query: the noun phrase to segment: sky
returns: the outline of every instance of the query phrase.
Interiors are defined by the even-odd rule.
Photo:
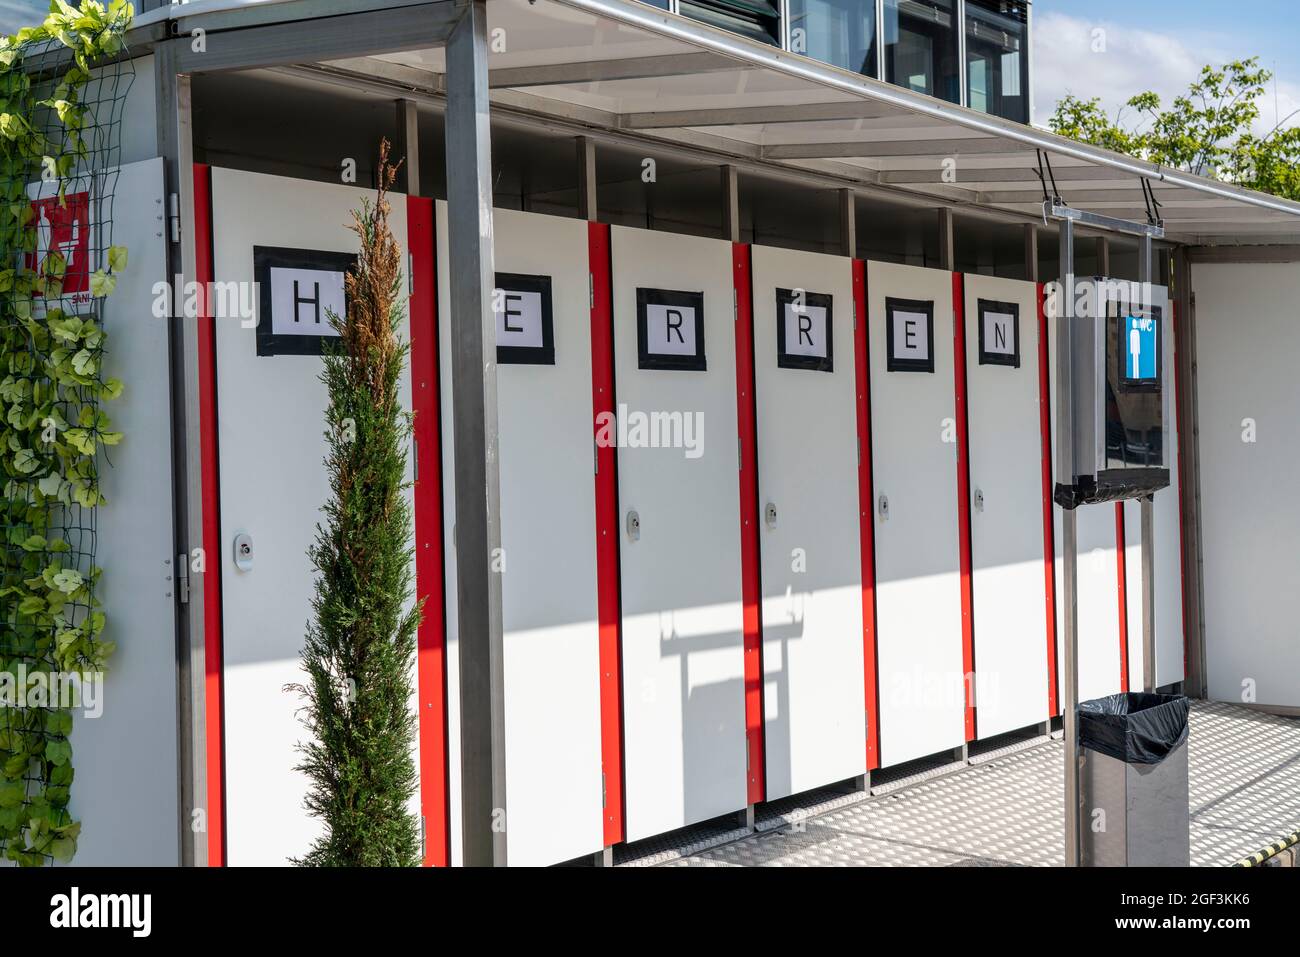
[[[1044,124],[1057,101],[1068,92],[1084,99],[1099,96],[1111,117],[1132,94],[1152,89],[1166,101],[1186,89],[1205,63],[1217,64],[1258,55],[1263,66],[1275,72],[1275,83],[1261,103],[1260,132],[1265,132],[1300,106],[1300,5],[1293,0],[1033,0],[1034,123]],[[1104,30],[1105,52],[1093,52],[1095,30]],[[1285,125],[1300,123],[1299,114]]]

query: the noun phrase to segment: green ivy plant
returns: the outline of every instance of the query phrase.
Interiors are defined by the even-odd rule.
[[[64,208],[67,190],[92,164],[93,105],[84,99],[94,63],[120,52],[134,9],[126,0],[83,0],[79,9],[54,0],[43,23],[0,39],[0,264],[0,570],[0,678],[22,691],[22,675],[102,674],[115,645],[103,637],[106,621],[94,594],[101,571],[93,565],[93,547],[69,530],[102,502],[96,461],[100,449],[122,440],[98,405],[121,394],[122,383],[101,376],[106,336],[96,316],[76,315],[60,307],[68,264],[56,250],[38,257],[37,215],[28,194],[28,183],[42,179]],[[25,867],[72,860],[81,826],[70,814],[72,712],[55,701],[27,708],[24,701],[0,701],[0,845],[5,857]],[[89,276],[89,294],[95,302],[110,294],[128,259],[125,248],[109,247],[102,267]],[[26,62],[39,54],[41,70]]]

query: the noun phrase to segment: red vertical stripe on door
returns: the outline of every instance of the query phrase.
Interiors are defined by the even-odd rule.
[[[744,653],[744,689],[747,748],[748,804],[760,803],[765,797],[765,762],[763,728],[763,674],[761,636],[761,595],[758,534],[756,427],[751,264],[751,250],[749,244],[733,243],[733,269],[735,304],[735,331],[738,428],[740,447],[740,512]]]
[[[852,264],[858,453],[858,479],[860,532],[865,704],[867,733],[866,766],[868,771],[879,768],[879,723],[874,548],[874,500],[872,460],[868,327],[868,315],[866,301],[866,262],[855,259]]]
[[[962,615],[962,649],[965,702],[965,741],[973,741],[976,735],[976,721],[974,701],[974,671],[971,524],[965,335],[964,324],[964,275],[954,271],[952,278],[954,342],[954,373],[957,443],[957,465],[960,583]]]
[[[601,747],[604,782],[603,834],[606,847],[623,842],[624,836],[623,733],[621,695],[621,627],[616,446],[596,444],[595,487],[601,731]],[[612,292],[610,230],[608,224],[589,223],[589,250],[593,417],[593,443],[600,432],[602,423],[614,417],[614,362],[612,328]]]
[[[439,360],[436,287],[434,202],[431,198],[407,197],[408,250],[412,269],[412,293],[410,297],[410,355],[415,448],[415,504],[416,578],[417,595],[424,601],[423,617],[418,634],[417,672],[418,680],[421,809],[425,831],[424,866],[447,866],[450,860],[448,738],[446,679],[446,627],[445,616]]]
[[[1117,572],[1120,652],[1121,691],[1126,693],[1129,689],[1127,589],[1126,566],[1126,538],[1124,508],[1124,501],[1115,502],[1116,539],[1117,547]]]
[[[1054,532],[1052,474],[1053,467],[1048,328],[1045,312],[1045,285],[1038,282],[1036,299],[1038,330],[1039,400],[1041,448],[1042,488],[1042,509],[1046,606],[1049,717],[1058,714],[1056,611],[1055,607]]]
[[[218,441],[215,325],[208,294],[214,276],[210,166],[194,163],[195,280],[199,288],[199,311],[196,323],[198,373],[202,525],[205,664],[204,680],[207,778],[206,818],[209,866],[222,866],[226,863],[224,752],[223,665],[219,454]]]

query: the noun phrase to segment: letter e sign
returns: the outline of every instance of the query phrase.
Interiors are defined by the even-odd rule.
[[[1019,304],[979,299],[977,305],[979,352],[979,365],[1002,365],[1018,368],[1020,364],[1019,331]]]
[[[555,365],[551,277],[502,273],[496,273],[493,300],[498,364]]]
[[[887,371],[918,372],[934,373],[934,321],[934,302],[886,297],[886,319]]]
[[[638,368],[643,369],[706,371],[704,332],[704,298],[702,292],[690,292],[637,288]]]
[[[777,363],[779,368],[802,369],[833,372],[833,315],[831,295],[809,292],[802,290],[776,289],[777,328]]]

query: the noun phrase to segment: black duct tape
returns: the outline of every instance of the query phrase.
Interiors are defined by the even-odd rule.
[[[1083,702],[1078,706],[1079,740],[1083,747],[1129,764],[1157,764],[1186,741],[1188,734],[1189,699],[1182,695],[1170,695],[1140,692],[1116,694]]]

